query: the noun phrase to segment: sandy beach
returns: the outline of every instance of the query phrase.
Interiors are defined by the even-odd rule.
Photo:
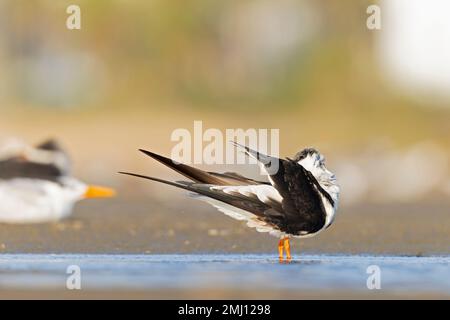
[[[78,204],[72,217],[61,222],[38,225],[0,225],[0,253],[136,253],[145,254],[183,253],[276,253],[277,239],[249,228],[243,223],[229,218],[208,205],[188,198],[183,192],[174,192],[168,191],[175,201],[168,201],[160,198],[152,200],[149,196],[133,197],[128,198],[125,191],[119,198],[108,201],[88,201]],[[450,253],[450,205],[443,200],[419,204],[359,206],[344,208],[340,211],[333,226],[326,232],[310,239],[293,239],[292,248],[294,255],[306,253],[379,254],[388,254],[422,256]]]
[[[449,299],[450,289],[437,289],[440,280],[423,278],[423,272],[430,266],[414,260],[448,256],[450,239],[448,204],[444,201],[433,201],[404,205],[377,205],[348,207],[341,211],[333,227],[323,234],[311,239],[291,241],[295,261],[285,269],[277,263],[276,239],[248,228],[240,222],[231,219],[205,204],[186,198],[183,193],[168,193],[177,201],[166,201],[160,197],[153,199],[148,194],[130,195],[124,190],[121,196],[111,201],[88,201],[78,204],[72,218],[56,223],[28,226],[0,225],[0,289],[0,299],[33,299],[37,298],[80,299],[316,299]],[[388,289],[371,291],[365,288],[365,268],[372,261],[383,264],[387,256],[393,259],[410,259],[415,267],[409,272],[403,263],[391,265],[387,273],[391,279]],[[272,285],[258,287],[256,281],[245,286],[223,285],[244,278],[245,272],[236,272],[236,263],[242,264],[242,270],[252,270],[268,278],[290,273],[295,276],[297,287],[277,286],[280,280],[274,280]],[[90,268],[96,272],[84,280],[88,286],[79,292],[65,289],[66,265],[90,262],[93,258],[95,262]],[[436,269],[431,269],[425,273],[448,278],[448,261]],[[184,275],[174,282],[168,281],[173,273]],[[178,266],[177,254],[189,261]],[[217,270],[216,260],[225,259],[226,263]],[[200,284],[210,280],[217,285],[204,287]],[[43,259],[43,264],[30,264],[34,259]],[[263,254],[264,260],[251,257],[255,254]],[[409,287],[422,278],[423,284]],[[347,257],[352,263],[338,263]],[[310,259],[323,259],[320,265]],[[368,255],[371,259],[359,261]],[[142,288],[133,284],[146,284]],[[117,284],[111,288],[110,281]],[[149,259],[149,264],[140,264]],[[202,270],[195,267],[200,263]],[[311,254],[320,256],[311,258]],[[37,253],[39,258],[32,258]]]

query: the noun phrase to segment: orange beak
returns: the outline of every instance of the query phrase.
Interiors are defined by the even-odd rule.
[[[116,195],[116,191],[110,188],[103,187],[97,186],[88,186],[88,187],[83,197],[87,199],[92,198],[108,198],[113,197]]]

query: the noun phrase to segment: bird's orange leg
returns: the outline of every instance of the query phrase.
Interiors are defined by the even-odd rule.
[[[284,241],[285,240],[281,239],[280,238],[278,246],[279,258],[280,263],[283,262],[284,256],[284,251],[283,253],[284,245]]]
[[[287,236],[286,239],[285,237],[283,241],[284,243],[284,248],[286,252],[286,258],[287,262],[290,262],[292,258],[291,255],[290,248],[290,244],[289,239]]]

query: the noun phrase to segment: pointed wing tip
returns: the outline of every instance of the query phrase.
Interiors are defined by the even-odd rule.
[[[118,173],[117,171],[117,174],[128,175],[135,175],[132,173],[123,171],[119,171]]]
[[[164,163],[164,160],[172,160],[170,159],[153,152],[143,149],[138,149],[139,151],[148,156],[159,161],[163,161]]]
[[[156,181],[160,181],[160,179],[140,174],[128,172],[120,171],[119,170],[118,174],[126,175],[134,177],[147,179]]]
[[[239,148],[243,148],[246,151],[250,151],[250,148],[235,141],[231,141],[230,139],[230,143],[234,146]]]
[[[118,174],[130,176],[134,177],[143,178],[147,178],[146,176],[135,173],[120,171],[119,170]]]
[[[231,140],[229,142],[235,146],[243,147],[247,147],[235,141]]]
[[[139,150],[139,151],[147,155],[153,154],[153,153],[147,150],[141,148],[137,150]]]

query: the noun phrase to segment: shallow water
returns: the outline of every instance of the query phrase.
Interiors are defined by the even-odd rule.
[[[334,290],[350,292],[367,291],[367,268],[372,265],[379,266],[381,274],[381,288],[383,292],[426,294],[431,293],[450,295],[450,257],[353,256],[343,255],[304,255],[288,264],[279,264],[274,255],[225,255],[203,254],[175,255],[128,255],[68,254],[47,255],[43,254],[0,254],[0,288],[17,290],[30,289],[65,289],[67,276],[67,266],[74,265],[80,266],[82,288],[90,290],[147,290],[155,291],[167,289],[214,289],[218,288],[238,290],[264,290],[277,289],[295,291],[313,291]]]

